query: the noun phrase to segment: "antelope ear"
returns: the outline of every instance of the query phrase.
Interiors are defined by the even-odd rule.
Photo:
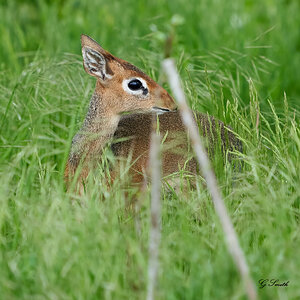
[[[109,62],[113,56],[106,51],[95,41],[89,37],[85,35],[81,35],[82,54],[83,58],[83,63],[85,71],[89,74],[98,78],[102,81],[112,78],[113,74],[109,66]]]

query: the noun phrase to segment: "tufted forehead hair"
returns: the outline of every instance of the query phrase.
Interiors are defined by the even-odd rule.
[[[135,74],[135,76],[138,76],[145,79],[146,80],[151,84],[155,84],[154,83],[153,79],[146,74],[144,72],[134,65],[124,60],[114,56],[112,56],[115,61],[116,62],[117,62],[119,66],[120,66],[125,70],[133,71]]]
[[[149,77],[145,74],[145,73],[135,66],[126,61],[122,60],[123,61],[119,61],[122,59],[118,59],[121,66],[126,70],[130,70],[134,71],[140,75],[145,76]]]
[[[86,35],[81,35],[81,42],[84,61],[84,65],[85,69],[90,75],[95,76],[103,80],[112,76],[116,72],[118,68],[122,68],[125,71],[133,71],[134,75],[143,78],[149,82],[154,84],[153,80],[146,74],[138,68],[132,64],[111,54],[111,53],[102,48],[95,40]]]

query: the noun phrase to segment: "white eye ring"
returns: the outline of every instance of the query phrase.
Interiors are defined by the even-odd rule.
[[[149,94],[149,90],[146,82],[143,78],[137,77],[133,77],[128,79],[123,80],[122,85],[123,89],[129,94],[139,96],[143,98],[146,98]],[[138,80],[142,83],[142,87],[139,89],[135,90],[131,90],[128,86],[129,82],[133,81],[134,80]]]

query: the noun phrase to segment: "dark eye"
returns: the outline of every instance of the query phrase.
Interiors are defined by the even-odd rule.
[[[143,86],[141,81],[137,79],[134,79],[132,80],[128,83],[129,90],[130,89],[134,91],[141,89]]]

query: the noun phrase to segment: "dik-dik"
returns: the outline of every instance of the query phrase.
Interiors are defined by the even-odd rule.
[[[91,99],[88,111],[82,127],[73,139],[70,153],[65,172],[66,179],[69,183],[80,165],[79,178],[80,182],[84,181],[91,170],[99,165],[104,148],[110,143],[113,154],[118,158],[130,158],[132,162],[129,172],[132,183],[142,183],[148,168],[150,141],[153,119],[153,115],[158,117],[159,129],[165,145],[162,155],[162,171],[164,176],[174,173],[183,168],[188,172],[195,174],[198,172],[196,161],[192,158],[188,140],[180,115],[176,110],[176,104],[167,91],[139,69],[128,62],[114,56],[105,50],[96,41],[83,34],[81,38],[83,65],[86,72],[97,79],[94,93]],[[224,154],[227,150],[241,149],[241,143],[229,129],[220,121],[201,113],[194,113],[199,126],[200,133],[207,138],[208,143],[207,148],[213,154],[217,139],[222,140],[219,144]],[[112,169],[113,176],[117,176],[117,171]]]

